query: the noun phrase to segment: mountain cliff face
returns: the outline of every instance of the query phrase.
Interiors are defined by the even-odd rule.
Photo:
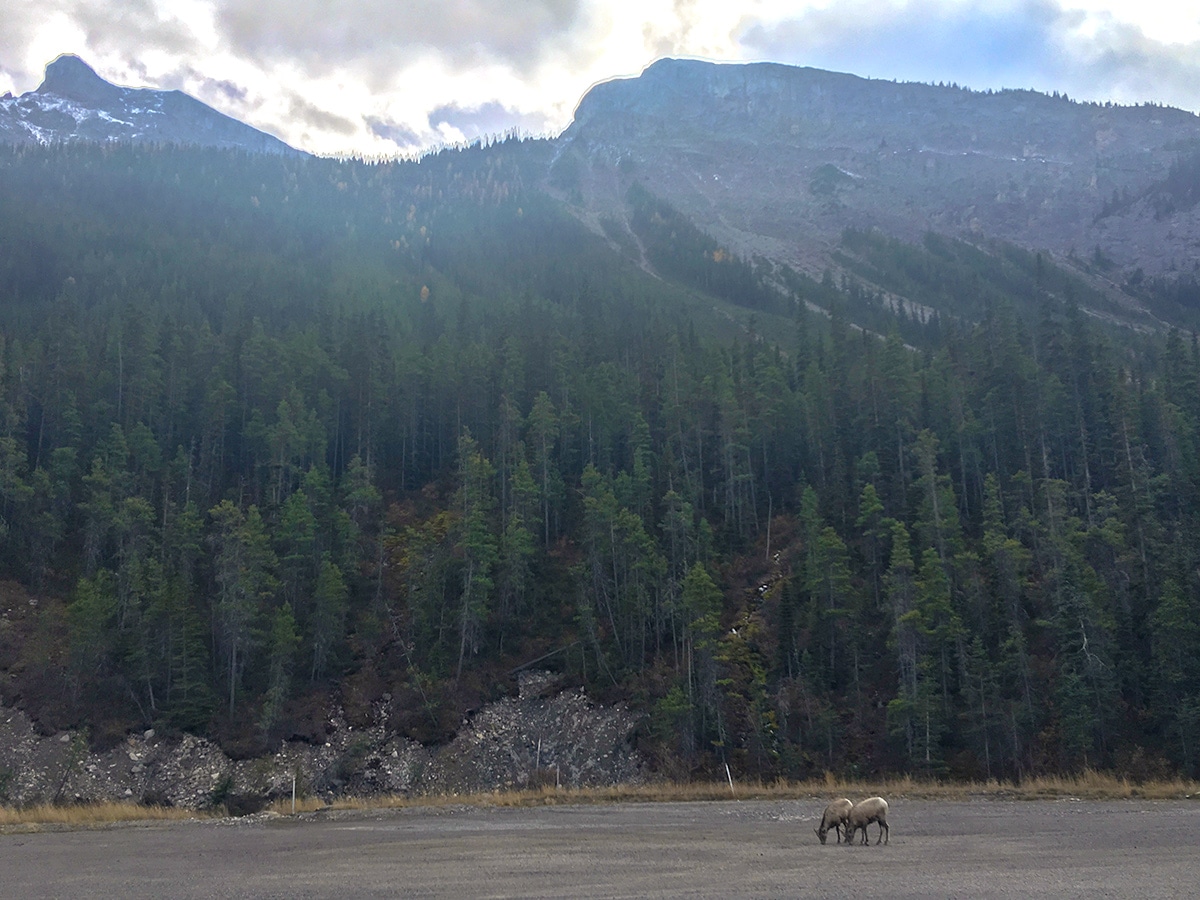
[[[20,144],[46,144],[79,141],[103,142],[116,141],[196,145],[242,150],[255,153],[294,154],[298,152],[281,141],[221,113],[182,92],[118,87],[104,80],[77,56],[63,55],[47,66],[43,83],[36,90],[17,97],[0,100],[0,142]]]
[[[1058,254],[1091,254],[1097,246],[1118,265],[1158,273],[1191,268],[1200,222],[1193,207],[1165,214],[1146,200],[1178,160],[1200,147],[1200,118],[1188,112],[1162,107],[1120,107],[1078,102],[1028,91],[975,92],[959,88],[889,82],[774,64],[729,65],[663,59],[637,77],[599,84],[584,97],[560,143],[559,165],[574,156],[573,188],[580,203],[604,216],[620,211],[625,185],[636,179],[742,255],[756,254],[812,271],[828,265],[828,249],[847,227],[874,228],[910,240],[932,230],[953,235],[995,237]],[[1115,197],[1128,200],[1110,216]]]

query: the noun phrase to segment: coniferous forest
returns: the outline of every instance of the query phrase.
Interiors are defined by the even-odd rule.
[[[0,148],[0,571],[5,617],[0,626],[0,695],[27,708],[44,728],[86,727],[97,744],[146,727],[209,734],[244,755],[305,734],[331,697],[354,713],[386,699],[401,730],[422,742],[447,740],[471,708],[511,690],[514,672],[533,663],[646,713],[638,744],[670,776],[704,775],[724,765],[760,777],[895,772],[974,779],[1107,768],[1136,775],[1200,774],[1200,347],[1191,331],[1129,332],[1081,311],[1088,283],[1042,255],[931,234],[920,246],[849,231],[840,250],[844,274],[816,278],[727,253],[638,183],[628,194],[628,226],[589,230],[540,185],[552,150],[547,142],[510,140],[395,163],[266,157],[217,150],[119,147]],[[912,308],[886,302],[880,288],[906,296]]]

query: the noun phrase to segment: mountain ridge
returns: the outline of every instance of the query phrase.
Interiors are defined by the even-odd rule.
[[[638,184],[713,239],[725,253],[821,279],[825,272],[862,279],[871,266],[849,259],[844,234],[872,230],[914,245],[935,233],[983,247],[996,239],[1052,258],[1078,272],[1109,300],[1087,312],[1119,320],[1134,328],[1160,329],[1163,314],[1133,286],[1142,279],[1196,280],[1195,248],[1200,240],[1200,177],[1189,187],[1192,169],[1200,174],[1200,118],[1190,112],[1158,106],[1117,106],[1022,90],[978,91],[943,85],[888,81],[777,63],[721,63],[669,58],[656,61],[637,76],[598,83],[581,98],[570,125],[550,142],[553,152],[530,167],[530,174],[580,220],[642,268],[652,270],[633,224],[637,214],[629,192]],[[21,97],[0,100],[0,141],[19,144],[82,141],[180,144],[282,154],[300,152],[179,92],[111,85],[76,55],[64,54],[48,64],[42,85]],[[899,297],[898,306],[923,307],[920,297]],[[1187,312],[1166,317],[1179,325]],[[867,280],[867,289],[888,290]]]
[[[704,223],[718,240],[743,256],[762,256],[816,275],[832,264],[832,254],[845,228],[872,229],[914,242],[930,231],[971,239],[998,238],[1064,258],[1100,251],[1120,270],[1158,275],[1190,268],[1200,224],[1194,205],[1164,214],[1146,199],[1167,179],[1173,167],[1200,148],[1200,117],[1168,107],[1084,103],[1024,90],[982,92],[956,87],[882,81],[773,63],[723,64],[671,59],[657,61],[638,76],[596,84],[578,104],[573,122],[558,139],[560,168],[575,170],[568,182],[577,208],[621,218],[628,184],[638,179],[688,217]],[[1105,215],[1117,196],[1130,199],[1115,215]]]
[[[247,152],[292,155],[302,153],[279,139],[212,108],[183,92],[117,86],[105,80],[77,55],[63,54],[47,65],[43,81],[37,89],[15,97],[0,99],[0,142],[15,144],[46,144],[78,141],[182,144],[242,150]]]

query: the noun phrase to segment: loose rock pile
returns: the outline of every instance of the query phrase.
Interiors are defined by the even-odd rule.
[[[644,778],[643,762],[629,746],[629,736],[638,718],[623,707],[601,709],[593,706],[582,689],[558,692],[553,677],[543,673],[530,673],[521,678],[519,696],[491,703],[465,724],[451,744],[433,757],[422,777],[422,787],[429,792],[470,792],[545,786],[585,787],[638,782]]]
[[[388,729],[386,703],[379,704],[370,728],[351,728],[338,709],[331,712],[326,743],[285,742],[275,754],[248,760],[231,760],[213,741],[191,735],[169,739],[150,731],[129,735],[123,743],[103,753],[90,753],[84,735],[70,732],[41,737],[23,711],[0,706],[0,804],[23,805],[39,802],[91,802],[121,799],[198,809],[224,803],[232,809],[252,811],[272,799],[290,797],[294,779],[298,796],[340,797],[395,794],[464,793],[558,784],[567,787],[641,782],[645,774],[644,762],[630,744],[630,735],[639,718],[623,707],[595,707],[581,689],[563,691],[549,673],[523,673],[518,697],[492,703],[464,721],[456,739],[441,747],[425,747]]]

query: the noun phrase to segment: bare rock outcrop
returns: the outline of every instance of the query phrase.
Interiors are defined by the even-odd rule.
[[[645,776],[643,763],[629,745],[629,736],[639,718],[624,707],[595,708],[582,689],[554,692],[554,679],[544,673],[522,674],[519,696],[491,703],[463,725],[455,739],[434,756],[422,778],[422,788],[431,792],[472,792],[556,785],[578,787],[640,782]]]
[[[371,727],[353,728],[338,709],[331,712],[325,743],[285,742],[275,754],[247,760],[231,760],[214,741],[192,735],[168,738],[151,730],[127,736],[122,743],[104,752],[90,752],[83,733],[65,732],[43,738],[22,710],[0,707],[0,804],[23,805],[41,802],[93,802],[122,799],[189,808],[222,805],[249,811],[272,799],[290,797],[294,784],[298,795],[333,799],[340,796],[476,792],[546,785],[585,786],[638,782],[645,777],[645,765],[629,741],[639,717],[622,706],[604,708],[592,704],[582,689],[562,690],[554,677],[546,673],[523,673],[518,696],[490,704],[465,720],[456,738],[442,747],[427,747],[398,735],[388,727],[387,698],[376,706]]]

